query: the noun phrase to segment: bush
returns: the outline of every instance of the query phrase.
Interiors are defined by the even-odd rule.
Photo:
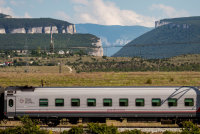
[[[200,129],[197,125],[192,123],[193,122],[187,121],[186,121],[182,123],[183,127],[181,134],[200,134]]]
[[[60,134],[83,134],[84,133],[83,126],[74,126],[76,127],[72,127],[69,131],[64,131]]]
[[[88,131],[87,129],[88,134],[118,134],[118,131],[116,127],[112,126],[108,126],[105,124],[91,123],[89,123],[88,126]]]
[[[170,78],[170,80],[168,81],[173,82],[174,80],[174,78]]]
[[[148,78],[150,79],[147,79],[146,84],[152,84],[152,79]]]
[[[0,130],[0,134],[48,134],[48,131],[44,130],[40,130],[40,127],[37,125],[39,122],[31,120],[31,119],[26,116],[22,118],[20,118],[20,119],[23,125],[21,126],[20,126],[13,128],[7,128],[4,130]]]
[[[167,130],[162,133],[164,134],[180,134],[180,132],[176,132],[168,131]]]
[[[140,130],[135,130],[137,129],[133,130],[127,130],[120,133],[121,134],[146,134],[144,133]]]

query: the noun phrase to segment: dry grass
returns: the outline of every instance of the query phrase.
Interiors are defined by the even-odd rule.
[[[59,69],[58,66],[47,67],[41,66],[43,67],[29,67],[29,72],[27,73],[23,72],[25,67],[19,68],[21,67],[13,68],[15,67],[7,68],[0,68],[0,86],[6,87],[7,86],[22,86],[26,85],[31,86],[41,86],[41,80],[43,80],[45,86],[55,86],[59,87],[70,86],[200,86],[200,72],[116,72],[118,73],[113,72],[109,72],[81,73],[71,73],[70,75],[68,68],[60,74],[58,73]],[[150,79],[151,83],[146,82]]]
[[[10,67],[2,67],[0,68],[0,72],[15,73],[27,73],[25,72],[32,73],[37,73],[35,74],[40,73],[59,73],[59,66],[18,66],[16,67],[12,66]],[[65,66],[63,64],[61,69],[63,73],[65,73],[69,72],[69,69]]]

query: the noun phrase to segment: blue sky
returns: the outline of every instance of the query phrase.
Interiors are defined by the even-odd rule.
[[[154,25],[154,21],[166,18],[182,17],[193,16],[199,16],[200,10],[199,6],[200,4],[200,0],[0,0],[0,12],[2,13],[9,14],[15,17],[38,18],[45,17],[49,17],[68,21],[69,22],[77,24],[78,23],[92,23],[106,25],[140,25],[144,26],[153,27]]]

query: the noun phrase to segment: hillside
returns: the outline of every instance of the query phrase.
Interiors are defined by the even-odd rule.
[[[145,27],[141,26],[120,26],[116,25],[110,26],[105,25],[89,24],[76,24],[76,27],[77,33],[88,33],[93,34],[101,38],[102,44],[104,48],[104,54],[108,56],[110,56],[114,54],[115,53],[126,44],[137,37],[152,29],[152,28]]]
[[[156,22],[156,28],[149,32],[144,34],[141,36],[132,41],[126,45],[119,51],[115,54],[112,56],[117,57],[133,57],[154,58],[165,58],[186,54],[199,54],[200,52],[200,17],[189,17],[187,18],[182,18],[166,19]]]
[[[0,49],[6,50],[4,49],[13,50],[21,50],[25,49],[25,45],[27,45],[28,49],[37,49],[39,46],[43,51],[46,47],[46,49],[49,49],[51,37],[49,34],[0,34]],[[89,34],[54,34],[53,36],[55,49],[69,49],[72,47],[88,47],[95,48],[97,43],[99,42],[99,38],[93,35]]]

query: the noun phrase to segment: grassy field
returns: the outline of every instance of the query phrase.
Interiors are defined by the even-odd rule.
[[[73,72],[69,74],[69,68],[65,64],[69,62],[71,63],[92,62],[106,62],[104,63],[115,61],[119,62],[122,61],[131,61],[133,58],[127,58],[119,57],[115,58],[111,57],[101,58],[103,57],[84,56],[80,57],[81,56],[74,56],[66,58],[57,58],[53,59],[43,58],[31,58],[27,61],[31,61],[31,59],[42,62],[42,64],[51,61],[56,63],[55,66],[31,66],[25,67],[27,66],[7,67],[0,67],[0,86],[6,87],[9,86],[26,86],[24,85],[33,86],[41,86],[41,81],[44,81],[44,86],[56,86],[60,87],[69,86],[200,86],[200,72],[189,71],[185,72],[160,72],[156,71],[152,72],[88,72],[74,73],[78,70],[73,70]],[[200,64],[200,55],[190,55],[186,56],[182,55],[184,56],[175,57],[168,60],[168,62],[172,63],[177,66],[185,63],[189,64],[190,63]],[[58,61],[62,63],[62,68],[61,66],[62,73],[59,73],[59,66],[57,65]],[[23,61],[27,59],[22,58]]]
[[[60,70],[59,66],[18,66],[16,67],[12,66],[10,67],[0,67],[0,75],[1,73],[1,72],[5,72],[9,74],[14,73],[20,74],[27,73],[37,74],[44,73],[51,73],[56,74],[54,73],[59,73],[59,68]],[[67,73],[69,72],[69,68],[66,66],[62,65],[61,69],[62,73]]]
[[[69,73],[68,67],[62,67],[63,69],[62,74],[58,73],[60,68],[57,66],[52,66],[48,67],[46,66],[40,67],[36,67],[32,66],[28,68],[28,72],[24,71],[28,67],[18,67],[0,68],[0,86],[4,87],[11,86],[26,86],[24,85],[33,86],[41,86],[41,81],[44,81],[44,86],[56,86],[60,87],[69,86],[200,86],[200,72],[116,72],[104,72],[82,73]]]

